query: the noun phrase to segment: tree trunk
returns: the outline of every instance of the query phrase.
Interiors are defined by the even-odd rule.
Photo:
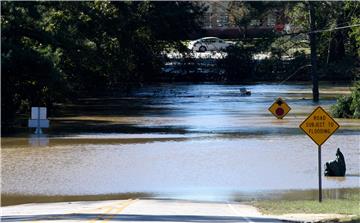
[[[346,37],[343,31],[341,30],[335,30],[334,35],[331,36],[331,37],[328,55],[328,61],[329,63],[333,62],[337,62],[342,60],[345,56],[345,39]],[[344,18],[343,20],[344,15],[341,13],[337,19],[336,22],[336,26],[338,27],[342,25],[340,24],[344,24]]]
[[[313,96],[313,101],[318,103],[319,99],[319,92],[318,83],[317,64],[316,44],[316,34],[312,32],[315,30],[315,15],[313,2],[309,1],[309,15],[310,31],[309,36],[310,40],[311,58],[311,71],[313,86],[312,90]]]

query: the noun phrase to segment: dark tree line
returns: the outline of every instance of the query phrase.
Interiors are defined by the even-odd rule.
[[[51,107],[54,102],[74,99],[82,95],[97,94],[114,89],[128,90],[132,86],[140,83],[158,80],[164,63],[164,52],[174,50],[185,52],[188,48],[178,39],[188,39],[193,32],[199,32],[202,15],[206,9],[200,3],[188,2],[133,2],[129,1],[123,2],[100,1],[94,2],[7,2],[1,1],[1,52],[2,126],[12,125],[15,115],[27,113],[31,106],[44,106]],[[310,61],[306,34],[309,29],[308,2],[232,2],[229,9],[230,18],[242,28],[246,30],[252,19],[260,17],[269,10],[278,9],[286,16],[285,20],[305,33],[305,38],[297,35],[284,35],[276,33],[269,33],[268,37],[261,39],[242,38],[237,47],[230,49],[228,57],[219,62],[219,67],[226,69],[224,80],[231,82],[258,80],[283,80],[295,72],[294,78],[309,80],[308,70],[299,68],[307,68]],[[349,28],[316,33],[317,43],[318,72],[320,80],[348,80],[359,76],[360,26],[354,26]],[[313,2],[315,11],[315,30],[321,30],[336,27],[360,24],[360,3],[355,1],[329,2]],[[285,65],[280,58],[288,54],[294,47],[306,49],[292,55],[295,59]],[[258,62],[253,59],[252,54],[260,52],[272,52],[272,58]]]
[[[199,20],[204,10],[201,5],[190,2],[107,2],[103,1],[93,2],[7,2],[1,1],[1,35],[2,50],[1,54],[2,74],[2,126],[11,125],[16,113],[28,111],[30,106],[51,106],[53,102],[70,99],[80,95],[103,91],[116,87],[126,87],[131,83],[139,83],[154,79],[160,72],[162,65],[161,53],[167,49],[181,49],[185,47],[178,40],[180,36],[184,38],[195,30],[199,29]]]

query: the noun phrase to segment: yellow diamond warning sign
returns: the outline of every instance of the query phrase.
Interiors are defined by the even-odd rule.
[[[323,144],[340,126],[339,125],[323,108],[319,106],[301,123],[299,127],[319,146]]]
[[[267,109],[276,117],[279,119],[282,119],[291,109],[288,105],[283,99],[279,98]]]

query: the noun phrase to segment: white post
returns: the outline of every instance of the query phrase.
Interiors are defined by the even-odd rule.
[[[42,134],[42,131],[40,127],[40,107],[38,107],[37,123],[37,128],[36,126],[35,134]]]

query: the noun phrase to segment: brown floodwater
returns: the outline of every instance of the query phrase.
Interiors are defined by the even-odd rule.
[[[349,94],[349,86],[324,84],[320,85],[322,101],[318,104],[311,101],[311,85],[301,84],[278,85],[274,84],[257,84],[244,86],[253,92],[250,97],[239,97],[239,85],[191,84],[168,85],[146,86],[125,97],[89,98],[81,99],[78,103],[70,105],[58,105],[59,112],[53,112],[54,116],[50,117],[52,127],[42,137],[37,137],[28,132],[2,138],[1,167],[1,182],[2,204],[81,199],[102,199],[117,197],[137,196],[213,200],[218,200],[286,197],[288,199],[299,197],[299,194],[311,194],[318,186],[317,146],[297,127],[316,106],[322,105],[327,111],[339,95]],[[327,161],[335,158],[336,149],[340,147],[345,157],[347,166],[346,177],[323,177],[323,187],[329,194],[330,198],[352,188],[359,189],[360,180],[359,160],[360,156],[360,120],[336,119],[341,127],[323,146],[322,155],[322,166]],[[284,98],[293,110],[282,120],[277,120],[266,110],[278,96]],[[283,196],[285,192],[293,195]]]

